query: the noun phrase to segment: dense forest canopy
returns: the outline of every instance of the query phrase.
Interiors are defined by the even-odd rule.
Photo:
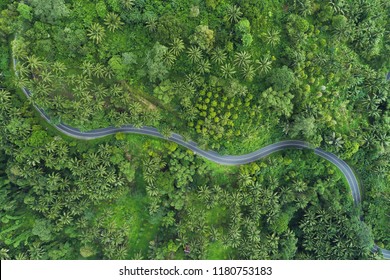
[[[369,251],[374,243],[390,249],[390,150],[389,81],[385,78],[390,70],[390,2],[385,0],[315,0],[241,1],[213,0],[199,1],[114,0],[82,1],[72,0],[20,1],[0,0],[0,226],[1,258],[64,259],[349,259],[381,257]],[[62,122],[82,130],[131,124],[137,127],[154,126],[166,137],[175,132],[195,141],[204,149],[212,149],[224,154],[243,154],[283,139],[301,139],[334,153],[351,165],[359,176],[363,202],[360,208],[354,207],[346,181],[337,169],[309,151],[287,151],[272,155],[264,160],[237,167],[225,167],[210,163],[173,143],[141,136],[121,134],[87,142],[72,139],[60,134],[40,118],[31,103],[44,109],[54,125]],[[24,96],[20,87],[27,87],[33,95],[28,101]],[[16,76],[13,70],[12,56],[17,59]],[[365,223],[359,222],[363,213]]]

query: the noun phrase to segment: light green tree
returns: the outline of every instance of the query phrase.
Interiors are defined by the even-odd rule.
[[[104,27],[103,27],[98,23],[94,23],[88,28],[87,33],[88,37],[92,40],[97,44],[98,44],[101,42],[105,35],[105,32]]]
[[[197,44],[202,50],[206,50],[206,51],[210,50],[213,46],[215,38],[214,31],[210,29],[207,25],[200,25],[196,27],[195,32],[191,37],[191,42]]]
[[[221,73],[222,77],[227,78],[232,78],[233,76],[236,72],[236,71],[233,65],[232,65],[228,63],[227,63],[221,66]]]
[[[178,56],[185,48],[183,40],[179,38],[174,38],[173,42],[171,43],[171,47],[170,51],[176,56]]]

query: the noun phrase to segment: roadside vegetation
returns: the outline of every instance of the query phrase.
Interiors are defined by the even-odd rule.
[[[224,0],[189,1],[120,0],[78,1],[74,0],[18,1],[0,0],[0,254],[3,259],[284,259],[354,259],[381,258],[369,252],[374,243],[390,249],[390,147],[389,82],[385,78],[390,69],[390,3],[385,0],[228,1]],[[90,142],[74,140],[59,134],[35,114],[31,102],[44,109],[54,124],[62,122],[83,130],[128,124],[155,126],[166,137],[175,132],[195,141],[204,149],[212,149],[224,154],[243,154],[280,140],[289,139],[304,140],[336,154],[354,168],[361,181],[363,203],[359,209],[354,208],[348,187],[341,175],[333,166],[307,151],[286,151],[247,165],[226,167],[210,163],[173,143],[144,136],[119,134]],[[27,87],[34,95],[27,101],[20,92],[20,87]],[[12,54],[17,60],[17,77],[13,71]],[[362,214],[366,224],[359,222]]]

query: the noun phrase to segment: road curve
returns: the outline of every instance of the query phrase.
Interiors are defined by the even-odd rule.
[[[274,143],[250,153],[243,155],[223,155],[211,150],[204,150],[198,147],[197,143],[190,141],[185,141],[181,135],[174,133],[169,137],[163,136],[156,128],[152,127],[144,126],[140,128],[136,128],[132,125],[128,125],[117,127],[112,126],[88,131],[81,131],[78,129],[61,123],[56,125],[51,123],[50,117],[45,113],[43,109],[33,104],[35,108],[45,120],[59,131],[70,137],[85,140],[90,140],[100,138],[118,133],[131,133],[151,136],[171,141],[191,150],[201,156],[216,163],[223,165],[238,165],[250,163],[263,158],[271,154],[282,150],[294,148],[295,149],[306,149],[313,150],[315,154],[330,162],[340,170],[346,179],[350,188],[353,200],[355,205],[359,205],[361,201],[361,196],[358,182],[354,173],[348,164],[334,154],[321,149],[312,147],[309,143],[298,140],[287,140]],[[373,252],[381,251],[385,259],[390,259],[390,251],[374,245],[372,249]],[[31,92],[22,86],[22,90],[28,99],[32,96]],[[15,73],[17,74],[16,66],[17,60],[13,57],[13,65]]]

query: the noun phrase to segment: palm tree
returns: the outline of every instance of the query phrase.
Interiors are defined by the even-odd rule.
[[[337,137],[335,132],[333,132],[331,136],[330,136],[328,140],[328,144],[335,146],[336,150],[340,150],[338,149],[342,148],[342,146],[344,143],[344,141],[343,141],[341,136]]]
[[[267,241],[269,249],[269,250],[271,253],[276,255],[278,252],[278,246],[280,237],[273,233],[272,235],[268,235],[267,237]]]
[[[372,147],[372,145],[373,145],[375,141],[375,137],[372,132],[364,132],[363,137],[362,137],[365,142],[364,145],[366,147]]]
[[[30,73],[31,75],[30,70],[28,66],[24,64],[18,63],[16,66],[17,75],[19,76],[19,79],[24,79],[22,78],[28,77],[29,79]]]
[[[307,186],[308,187],[306,183],[304,181],[300,180],[294,180],[292,185],[295,191],[296,191],[299,193],[305,192],[303,191],[307,190]]]
[[[161,134],[166,138],[167,138],[171,137],[172,133],[172,132],[171,128],[167,125],[164,125],[161,129]]]
[[[193,121],[197,118],[198,114],[198,109],[194,106],[189,106],[189,107],[185,109],[184,119],[188,121]]]
[[[95,65],[93,71],[94,75],[98,78],[103,78],[105,75],[106,71],[104,65],[103,65],[99,63]]]
[[[226,54],[223,49],[219,48],[216,48],[212,53],[212,54],[211,58],[212,62],[219,64],[219,65],[224,63],[226,59]]]
[[[0,90],[0,112],[7,111],[10,107],[11,101],[10,103],[11,97],[11,95],[9,91],[4,90]]]
[[[253,177],[248,174],[240,172],[238,180],[240,185],[244,187],[251,185],[253,182]]]
[[[9,260],[10,258],[9,253],[8,255],[9,250],[5,248],[1,248],[0,251],[0,259],[3,260]]]
[[[29,258],[27,254],[28,253],[22,252],[20,253],[19,253],[15,256],[15,260],[28,260]]]
[[[114,76],[114,72],[112,68],[110,67],[104,67],[104,77],[110,79]]]
[[[242,51],[237,53],[236,52],[234,62],[236,66],[241,67],[242,67],[249,64],[250,63],[251,55],[245,51]]]
[[[104,87],[104,85],[100,84],[95,87],[94,86],[94,91],[95,95],[99,101],[100,100],[101,100],[108,96],[108,92],[107,88]]]
[[[115,122],[115,126],[120,127],[120,126],[128,124],[130,121],[130,117],[128,113],[126,112],[120,112],[115,115],[116,119]]]
[[[102,178],[106,176],[107,172],[106,167],[103,165],[99,165],[96,170],[96,172],[97,176]]]
[[[120,17],[116,14],[112,12],[111,12],[107,14],[104,20],[104,22],[108,29],[112,32],[113,32],[117,29],[120,29],[121,25],[125,24],[122,22],[121,21]]]
[[[379,103],[380,105],[380,99],[379,99],[374,96],[372,96],[368,95],[367,98],[362,101],[363,105],[365,105],[366,109],[373,108],[377,106]]]
[[[331,0],[330,0],[329,4],[330,6],[336,14],[340,14],[344,15],[345,12],[343,11],[346,9],[346,5],[345,1]]]
[[[124,8],[128,10],[131,10],[135,3],[135,0],[121,0],[121,3]]]
[[[300,1],[294,1],[294,5],[295,3],[298,7],[296,8],[298,9],[300,14],[304,17],[308,16],[313,14],[313,11],[314,5],[312,1],[313,0],[302,0]]]
[[[82,74],[80,74],[76,76],[76,81],[75,81],[77,85],[83,87],[83,88],[87,88],[92,82],[90,78],[89,77]]]
[[[185,90],[186,84],[186,83],[182,81],[177,81],[172,84],[172,88],[173,92],[179,94],[183,94],[181,93]]]
[[[154,184],[156,180],[156,176],[155,172],[152,173],[144,171],[143,174],[144,181],[147,183],[146,188],[146,189],[148,196],[153,197],[158,197],[160,194],[158,187]]]
[[[263,37],[265,38],[267,44],[271,46],[272,47],[276,46],[280,41],[280,31],[277,30],[273,28],[270,29],[266,31],[268,32],[263,33]]]
[[[174,38],[173,42],[171,44],[171,52],[176,56],[178,56],[185,48],[184,44],[182,39],[178,38]]]
[[[207,59],[203,59],[199,61],[197,67],[197,71],[201,74],[209,73],[210,71],[210,67],[211,67],[210,63]]]
[[[123,90],[122,86],[118,84],[114,84],[110,89],[110,92],[112,96],[117,97],[121,96],[123,94]]]
[[[105,32],[104,27],[103,27],[98,23],[93,23],[89,29],[87,31],[87,36],[97,44],[98,44],[101,42],[105,35]]]
[[[191,46],[187,51],[188,56],[191,61],[191,62],[196,63],[194,62],[199,62],[202,58],[202,52],[200,48],[196,46]]]
[[[150,32],[155,32],[157,30],[158,22],[157,24],[157,20],[156,18],[152,18],[147,21],[146,22],[146,26]]]
[[[89,88],[82,85],[80,85],[80,84],[75,87],[73,87],[72,92],[72,94],[76,97],[80,99],[84,98],[85,96],[89,94],[88,89]]]
[[[53,64],[53,66],[52,66],[54,73],[58,74],[56,75],[60,74],[64,74],[66,72],[67,68],[64,63],[57,61]]]
[[[262,74],[265,74],[269,72],[271,69],[272,61],[268,54],[266,55],[261,58],[262,59],[256,60],[256,64],[259,66],[257,67],[258,71]]]
[[[26,62],[27,66],[31,71],[35,71],[44,66],[44,62],[37,57],[33,55],[26,57]]]
[[[49,173],[47,180],[46,179],[47,186],[49,190],[56,190],[61,179],[60,175],[58,173],[54,173],[54,172],[50,174]]]
[[[201,200],[206,201],[210,198],[211,194],[211,192],[210,188],[206,185],[202,185],[201,187],[200,185],[198,192],[198,196]]]
[[[237,191],[231,194],[230,200],[232,205],[236,206],[237,207],[233,208],[235,212],[233,213],[232,218],[233,221],[238,223],[241,219],[241,214],[239,211],[239,206],[241,205],[243,198],[241,194],[241,192],[237,192]],[[248,183],[249,179],[247,176],[247,182],[244,182],[244,184]],[[248,174],[245,175],[249,176]]]
[[[231,79],[236,72],[234,66],[229,63],[227,63],[223,65],[222,64],[221,69],[222,77],[229,79],[227,78],[230,78]]]
[[[385,132],[378,132],[376,135],[376,140],[377,140],[379,144],[382,149],[383,150],[390,145],[390,136]]]
[[[92,77],[92,75],[94,72],[95,67],[94,64],[89,61],[83,61],[81,68],[82,69],[82,73],[88,76],[88,77]]]
[[[371,107],[370,108],[368,111],[368,116],[373,118],[376,119],[380,117],[379,107],[376,105],[375,105]]]
[[[51,72],[45,69],[46,70],[43,70],[40,74],[40,76],[43,82],[49,84],[51,84],[53,82],[54,76]]]
[[[146,189],[149,196],[158,196],[159,192],[158,193],[158,188],[154,186],[154,184],[156,180],[156,172],[148,172],[146,169],[143,173],[143,178],[147,185]]]
[[[88,153],[85,158],[86,160],[86,161],[85,165],[90,168],[94,168],[100,164],[101,162],[101,160],[98,154],[96,153]]]
[[[43,96],[47,97],[50,92],[51,89],[50,88],[47,84],[40,82],[38,83],[37,83],[34,89],[34,94],[37,96]]]
[[[176,58],[173,52],[171,50],[166,52],[165,51],[163,58],[164,63],[168,66],[172,66],[174,63],[176,59]]]
[[[248,81],[252,81],[255,75],[255,71],[256,69],[251,65],[245,65],[243,68],[243,75],[244,79]]]
[[[57,152],[58,156],[62,158],[67,158],[69,150],[67,145],[63,143],[61,143],[58,145]]]
[[[127,257],[127,247],[124,245],[119,246],[116,250],[116,258],[114,259],[121,260],[125,260]]]
[[[226,13],[228,21],[232,22],[233,23],[237,22],[241,19],[242,13],[240,10],[240,7],[239,7],[235,5],[229,5],[227,8]]]
[[[136,115],[138,115],[142,113],[143,109],[142,110],[142,105],[138,102],[134,102],[129,106],[130,108],[130,110],[131,114]]]
[[[191,73],[186,75],[187,81],[190,85],[194,86],[198,86],[202,85],[203,80],[202,79],[200,75],[196,73],[192,73],[194,72]]]
[[[35,260],[41,260],[45,253],[45,250],[42,248],[40,243],[39,242],[35,242],[29,247],[29,251],[30,259]]]
[[[229,237],[228,241],[229,245],[233,248],[237,248],[240,246],[241,236],[241,230],[239,226],[236,226],[234,225],[230,227],[228,235]]]

